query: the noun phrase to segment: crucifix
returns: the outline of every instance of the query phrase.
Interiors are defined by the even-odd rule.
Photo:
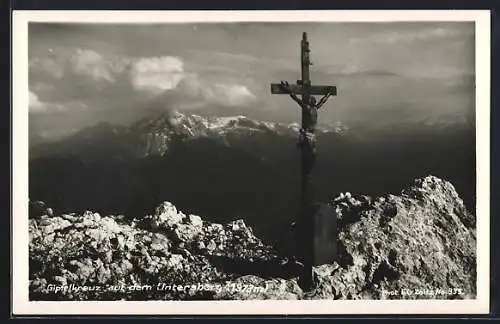
[[[299,255],[302,260],[303,266],[300,274],[299,283],[303,289],[310,289],[313,285],[313,275],[312,268],[315,261],[315,241],[315,231],[317,231],[317,226],[315,222],[317,210],[313,203],[312,182],[312,177],[311,172],[315,161],[316,153],[316,147],[315,128],[317,121],[317,112],[326,102],[330,96],[336,96],[337,92],[335,86],[312,85],[309,74],[309,66],[312,65],[309,55],[310,51],[309,44],[306,31],[302,34],[301,49],[301,80],[297,80],[297,84],[290,84],[285,81],[271,84],[271,94],[287,94],[301,107],[302,115],[302,122],[298,144],[301,150],[301,207],[299,219],[297,223],[299,232],[298,240],[301,244]],[[322,95],[323,97],[317,103],[314,95]],[[301,98],[297,97],[301,94]]]

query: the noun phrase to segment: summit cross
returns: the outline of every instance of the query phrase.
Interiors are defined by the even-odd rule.
[[[290,84],[285,81],[271,84],[271,94],[287,94],[301,107],[302,115],[302,120],[298,145],[301,149],[301,209],[299,219],[297,223],[299,232],[299,240],[301,246],[298,252],[303,264],[299,280],[300,285],[304,289],[310,289],[313,284],[313,275],[312,268],[314,263],[315,247],[315,207],[313,203],[312,180],[311,172],[315,161],[316,153],[316,147],[315,128],[317,121],[317,111],[325,104],[329,97],[337,95],[337,90],[335,86],[317,85],[311,85],[310,74],[309,67],[312,65],[309,54],[310,53],[309,44],[306,31],[302,34],[301,49],[301,80],[297,80],[297,84]],[[317,103],[314,95],[322,95],[323,97]],[[301,94],[301,98],[297,97]]]

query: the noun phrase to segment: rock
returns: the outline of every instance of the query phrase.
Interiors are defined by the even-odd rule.
[[[93,221],[95,222],[99,222],[101,219],[101,217],[99,213],[93,213]]]
[[[36,278],[34,279],[29,281],[30,292],[33,293],[46,293],[47,281],[45,278]]]
[[[178,213],[176,207],[172,203],[168,202],[164,202],[156,208],[155,213],[153,217],[158,220],[158,222],[164,226],[168,227],[172,227],[173,225],[181,223],[183,221],[184,215]]]
[[[158,219],[152,218],[150,221],[150,225],[151,229],[155,230],[159,228],[161,224]]]
[[[105,231],[108,233],[118,233],[121,231],[121,227],[119,225],[113,218],[109,217],[102,217],[104,218],[97,217],[100,215],[95,216],[97,214],[94,214],[94,222],[98,222],[101,227]]]
[[[49,217],[53,217],[54,216],[54,212],[52,208],[48,208],[45,210],[45,214]]]
[[[189,221],[191,225],[198,227],[202,227],[203,223],[201,218],[200,216],[192,215],[193,214],[189,215]]]
[[[232,231],[236,232],[239,231],[246,229],[246,225],[242,219],[238,219],[230,223],[229,225]]]
[[[97,269],[97,281],[99,284],[103,284],[107,283],[110,278],[111,278],[112,274],[110,269],[106,267],[102,266]]]
[[[206,247],[203,241],[198,241],[197,244],[197,250],[201,251],[205,250]]]
[[[73,223],[77,222],[78,218],[79,217],[74,216],[74,214],[64,214],[60,216],[62,217],[60,218],[62,218],[69,221]]]
[[[112,244],[114,248],[122,250],[125,248],[125,237],[122,235],[120,234],[115,237],[111,239],[110,238],[110,243]]]
[[[54,276],[54,282],[55,282],[59,285],[67,285],[67,279],[63,276]]]
[[[150,247],[152,250],[161,251],[168,251],[169,247],[169,242],[167,238],[164,235],[160,234],[155,234],[153,237]]]
[[[104,260],[106,264],[111,264],[109,263],[113,262],[113,253],[110,249],[109,251],[106,251],[104,255]]]
[[[62,218],[56,217],[57,218],[52,218],[46,219],[41,222],[40,223],[40,228],[42,232],[46,235],[47,235],[56,231],[59,231],[71,226],[72,226],[72,222],[71,224],[68,220]]]
[[[210,240],[207,246],[206,247],[208,251],[214,251],[217,247],[217,246],[214,240]]]
[[[168,268],[174,270],[179,270],[183,268],[183,264],[184,258],[182,255],[178,254],[171,254],[169,260],[168,258],[167,264]]]
[[[202,227],[200,226],[196,226],[189,224],[178,224],[177,223],[176,228],[174,231],[174,235],[175,239],[186,243],[190,243],[194,241],[202,232]]]
[[[90,276],[94,273],[95,269],[92,266],[92,261],[88,262],[88,259],[84,259],[83,261],[73,260],[69,263],[76,269],[72,272],[76,275],[77,281],[77,282],[81,284],[85,284]]]
[[[102,300],[112,298],[117,300],[174,299],[367,299],[389,299],[394,297],[381,295],[383,290],[461,288],[463,293],[449,298],[476,298],[476,240],[474,215],[468,212],[454,188],[449,182],[430,176],[416,181],[399,195],[387,195],[375,199],[365,196],[346,193],[334,198],[330,204],[335,207],[339,221],[338,240],[339,254],[335,262],[314,267],[316,289],[304,293],[297,284],[297,278],[258,277],[260,266],[271,269],[284,258],[273,247],[263,243],[241,219],[223,225],[208,222],[195,215],[186,216],[170,203],[161,203],[153,214],[130,222],[88,211],[82,215],[72,214],[50,217],[40,217],[29,220],[29,238],[30,286],[30,299],[35,300],[50,300],[56,298],[68,300]],[[152,282],[179,283],[227,283],[226,288],[208,292],[167,292],[163,291],[135,292],[117,290],[113,293],[81,292],[55,296],[46,289],[48,283],[84,285],[99,284],[117,286],[141,285]],[[241,265],[243,269],[232,269]]]

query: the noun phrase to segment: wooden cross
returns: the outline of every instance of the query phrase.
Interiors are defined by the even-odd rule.
[[[314,163],[316,154],[315,145],[315,137],[314,133],[317,120],[317,110],[321,108],[330,96],[338,94],[335,86],[311,85],[309,73],[309,66],[312,65],[309,56],[310,51],[307,36],[304,31],[301,43],[301,73],[302,79],[297,81],[296,85],[283,81],[280,83],[271,83],[271,94],[287,94],[302,107],[302,126],[300,132],[299,146],[301,147],[301,173],[302,177],[301,196],[301,211],[298,223],[299,235],[299,240],[301,247],[299,252],[303,265],[300,275],[299,283],[303,289],[310,289],[313,284],[313,278],[312,267],[314,263],[315,247],[314,248],[315,232],[315,218],[316,208],[313,204],[312,197],[312,181],[311,173]],[[314,95],[324,95],[317,104]],[[302,95],[300,100],[297,95]]]

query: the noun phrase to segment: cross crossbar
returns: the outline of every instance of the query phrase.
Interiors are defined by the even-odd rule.
[[[284,89],[280,83],[271,83],[271,94],[289,94],[291,92],[302,95],[306,93],[306,92],[311,95],[325,95],[329,93],[334,96],[338,95],[337,94],[337,90],[336,86],[331,86],[313,85],[308,88],[310,89],[305,89],[304,86],[291,84],[289,86],[289,90]]]

